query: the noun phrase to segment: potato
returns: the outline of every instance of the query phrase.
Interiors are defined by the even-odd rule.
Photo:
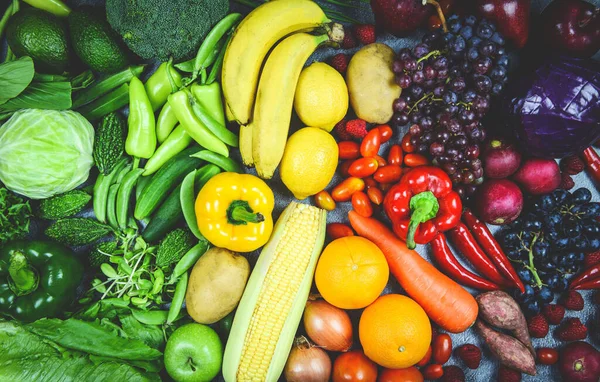
[[[209,324],[217,322],[235,309],[241,298],[250,273],[250,267],[246,258],[238,254],[225,249],[213,247],[206,252],[196,263],[191,272],[186,293],[186,305],[188,314],[198,323]]]
[[[346,81],[348,86],[351,105],[358,117],[368,122],[381,124],[386,123],[390,120],[393,114],[392,104],[394,100],[400,96],[402,90],[395,82],[395,75],[392,70],[395,53],[389,46],[379,43],[374,43],[363,47],[351,59],[347,70]]]

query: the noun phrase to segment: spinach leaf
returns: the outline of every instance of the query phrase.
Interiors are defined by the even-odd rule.
[[[83,321],[72,318],[64,321],[57,319],[43,319],[24,326],[25,329],[57,344],[67,348],[80,351],[99,356],[115,358],[130,361],[147,361],[156,360],[163,356],[161,352],[148,346],[141,341],[128,339],[117,336],[109,330],[97,323]]]
[[[162,349],[165,344],[165,340],[164,335],[160,327],[156,325],[146,325],[141,323],[130,314],[118,316],[123,330],[127,336],[133,339],[137,339],[143,342],[149,346],[156,349]]]
[[[70,108],[72,104],[71,97],[71,83],[67,81],[62,81],[58,82],[33,82],[23,91],[17,96],[0,105],[0,113],[8,112],[31,108],[40,109],[61,110],[65,110]]]
[[[24,56],[17,60],[7,62],[0,65],[0,88],[3,90],[0,93],[0,104],[2,104],[22,93],[32,81],[34,74],[34,65],[32,60],[29,56]]]

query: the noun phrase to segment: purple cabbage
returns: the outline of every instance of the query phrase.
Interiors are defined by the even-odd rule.
[[[527,154],[550,158],[561,158],[568,155],[581,152],[600,137],[600,63],[592,60],[583,60],[561,57],[546,62],[528,76],[517,79],[507,91],[507,99],[509,121],[522,148]]]

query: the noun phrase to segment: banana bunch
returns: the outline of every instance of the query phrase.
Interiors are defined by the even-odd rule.
[[[239,143],[242,159],[246,166],[255,166],[259,176],[264,179],[270,179],[282,158],[288,135],[296,87],[302,68],[312,53],[320,46],[329,42],[341,42],[343,38],[343,27],[338,24],[332,24],[318,4],[310,0],[278,0],[265,3],[254,10],[239,24],[225,53],[222,71],[222,86],[229,114],[241,125]]]

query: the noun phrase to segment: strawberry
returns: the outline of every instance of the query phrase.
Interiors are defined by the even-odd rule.
[[[348,66],[349,61],[349,57],[346,55],[342,53],[341,53],[332,57],[331,62],[331,66],[343,75],[346,71]]]
[[[354,33],[357,39],[361,44],[366,45],[376,42],[376,37],[375,26],[371,24],[361,24],[354,27]]]
[[[528,329],[531,337],[538,338],[545,338],[549,331],[549,325],[546,319],[543,315],[539,314],[532,317],[528,320]]]
[[[590,253],[585,256],[584,263],[584,269],[590,268],[595,265],[600,264],[600,250],[598,250],[598,251]]]
[[[584,302],[583,298],[579,292],[575,291],[569,291],[561,300],[562,305],[568,310],[572,310],[579,311],[583,310],[584,306]]]
[[[351,49],[356,47],[357,43],[350,29],[346,27],[344,27],[344,38],[341,44],[341,47],[345,49]]]
[[[546,318],[549,324],[556,325],[560,324],[565,314],[565,308],[561,305],[553,304],[549,304],[545,306],[542,310],[543,314]]]
[[[460,346],[455,350],[456,354],[465,364],[468,368],[473,369],[477,369],[480,364],[482,356],[481,350],[475,345],[471,344],[465,344]]]
[[[520,372],[513,369],[511,369],[503,365],[501,365],[498,372],[498,382],[520,382],[521,380],[521,374]]]
[[[347,133],[351,135],[355,139],[362,139],[366,136],[367,132],[367,125],[365,120],[359,119],[355,119],[347,122],[345,129]]]
[[[575,185],[574,181],[570,175],[566,173],[563,172],[561,175],[561,182],[559,186],[559,188],[566,190],[568,190],[572,189]]]
[[[579,318],[569,318],[556,330],[555,334],[557,338],[563,341],[569,341],[584,340],[587,336],[588,331],[585,325],[581,322]]]
[[[440,381],[445,382],[464,382],[465,380],[465,375],[463,371],[459,367],[452,365],[451,366],[447,366],[443,367],[443,375]]]
[[[352,140],[352,136],[346,131],[346,125],[347,121],[346,119],[342,119],[341,121],[336,124],[333,130],[334,132],[340,140],[345,141]]]
[[[560,163],[560,166],[563,172],[571,175],[575,175],[580,173],[585,169],[585,165],[581,158],[574,155],[563,158]]]

